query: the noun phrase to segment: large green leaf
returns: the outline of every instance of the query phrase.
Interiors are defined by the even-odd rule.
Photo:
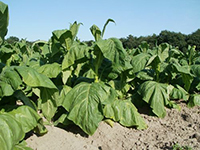
[[[60,94],[57,94],[58,91],[54,89],[42,88],[41,87],[40,92],[41,106],[42,112],[45,117],[49,122],[53,116],[54,116],[57,109],[57,102],[55,101],[58,101],[59,95]]]
[[[12,86],[13,89],[17,90],[20,86],[22,83],[22,81],[18,73],[12,68],[9,67],[4,70],[3,71],[0,76],[0,80],[5,82]]]
[[[191,65],[191,68],[192,72],[195,76],[200,78],[200,65],[198,64],[199,65],[195,64],[197,65]]]
[[[166,114],[165,105],[167,105],[169,100],[169,95],[167,91],[167,85],[165,84],[160,83],[153,81],[147,81],[143,83],[139,86],[138,92],[142,97],[142,98],[145,102],[149,103],[151,108],[152,108],[154,113],[159,117],[163,118]]]
[[[131,63],[133,67],[133,69],[132,67],[133,73],[135,73],[144,69],[145,69],[147,63],[150,57],[150,55],[146,53],[141,53],[133,57],[132,58]]]
[[[40,73],[43,74],[48,77],[51,78],[56,78],[61,72],[61,65],[57,63],[52,63],[54,64],[47,64],[43,65],[38,69],[36,70]]]
[[[28,147],[27,148],[27,143],[24,141],[22,141],[22,142],[16,145],[15,146],[13,149],[14,150],[34,150],[32,148]]]
[[[6,96],[11,96],[14,92],[14,91],[11,86],[11,85],[4,82],[0,81],[0,98]]]
[[[16,109],[15,109],[8,113],[12,115],[13,115],[14,118],[19,122],[20,122],[20,124],[23,128],[22,127],[23,132],[27,133],[28,132],[32,130],[38,125],[41,118],[37,113],[37,112],[28,106],[21,106]]]
[[[1,46],[4,40],[5,35],[6,37],[7,32],[7,28],[9,20],[8,7],[7,5],[0,1],[0,44]]]
[[[52,89],[57,89],[56,87],[50,79],[46,76],[37,72],[35,69],[29,67],[21,66],[17,66],[14,68],[18,71],[21,76],[23,80],[28,86],[33,87],[44,87]]]
[[[72,32],[69,30],[66,29],[62,30],[57,30],[52,32],[54,33],[52,33],[54,38],[58,41],[68,50],[69,50],[73,42],[72,38],[73,38]]]
[[[0,149],[3,150],[12,150],[15,145],[16,144],[24,138],[25,134],[24,130],[22,129],[22,125],[18,122],[16,118],[15,118],[11,115],[7,113],[3,113],[5,114],[0,114],[0,145],[1,145]]]
[[[176,88],[175,86],[170,93],[170,98],[172,99],[174,99],[181,100],[179,99],[188,100],[188,95],[189,95],[187,91],[184,90],[181,86],[177,85],[176,84]]]
[[[190,96],[188,105],[189,107],[200,106],[200,95],[198,94],[194,94]]]
[[[120,40],[115,38],[111,38],[107,40],[100,40],[96,43],[102,53],[104,57],[108,59],[112,62],[112,66],[116,71],[121,72],[126,70],[132,68],[131,63],[130,65],[130,60],[127,53],[123,47],[123,46]]]
[[[147,125],[146,125],[144,120],[143,119],[137,111],[136,107],[130,102],[132,101],[126,100],[115,100],[113,103],[109,104],[104,107],[104,114],[106,118],[109,118],[114,120],[115,121],[119,121],[119,123],[123,125],[128,127],[135,126],[139,129],[143,129],[147,128]]]
[[[89,58],[89,52],[90,48],[88,46],[84,45],[82,45],[77,43],[73,45],[68,52],[64,57],[64,59],[62,63],[62,70],[64,70],[68,68],[68,67],[72,65],[77,61],[85,58]]]
[[[97,128],[99,123],[103,118],[103,113],[101,107],[101,103],[107,103],[106,101],[110,100],[111,102],[113,97],[111,99],[108,92],[110,88],[100,83],[90,83],[92,84],[82,82],[74,87],[66,96],[66,98],[63,103],[63,107],[68,111],[69,111],[68,119],[72,120],[73,122],[82,128],[83,131],[90,135],[94,133]]]

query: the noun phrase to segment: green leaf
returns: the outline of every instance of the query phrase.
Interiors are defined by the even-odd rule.
[[[165,105],[167,105],[169,100],[169,96],[167,90],[167,85],[165,84],[160,83],[153,81],[147,81],[143,83],[139,86],[138,92],[142,97],[143,100],[148,103],[153,110],[153,111],[158,117],[163,118],[166,114]]]
[[[197,65],[191,65],[191,70],[192,72],[195,76],[200,78],[200,65],[198,64],[199,65],[195,64]]]
[[[15,109],[8,113],[12,115],[13,115],[14,118],[19,122],[20,122],[20,124],[23,128],[22,127],[23,132],[27,133],[28,132],[32,130],[38,125],[41,118],[37,113],[37,112],[28,106],[21,106],[16,109]]]
[[[11,96],[14,92],[14,90],[12,89],[11,85],[8,84],[4,82],[0,81],[0,98],[6,96]]]
[[[131,65],[134,67],[132,68],[133,72],[134,73],[138,72],[144,69],[145,69],[145,68],[150,57],[150,55],[146,53],[141,53],[137,55],[133,57],[132,56]]]
[[[59,97],[58,96],[56,92],[58,92],[58,91],[54,89],[43,88],[39,89],[41,90],[40,93],[40,98],[42,102],[41,105],[42,112],[45,117],[49,122],[53,116],[54,116],[57,109],[57,102]]]
[[[146,123],[137,111],[136,107],[130,102],[132,101],[126,100],[115,100],[114,102],[105,106],[103,111],[106,118],[109,118],[115,120],[113,121],[118,121],[121,125],[129,127],[134,126],[135,126],[139,129],[146,129],[147,127]]]
[[[72,32],[69,30],[63,29],[65,30],[57,30],[52,32],[54,38],[55,36],[55,39],[59,41],[67,50],[69,50],[73,42],[72,38],[73,40],[73,37]]]
[[[0,114],[0,141],[1,149],[4,150],[9,150],[13,149],[14,146],[25,137],[25,133],[23,129],[22,128],[21,124],[11,115],[7,113],[3,114]]]
[[[72,65],[77,61],[85,58],[89,58],[89,52],[90,48],[89,47],[85,45],[81,45],[77,43],[76,44],[75,43],[64,57],[64,59],[62,63],[62,70],[64,70],[71,66]]]
[[[188,100],[188,95],[189,95],[187,91],[184,90],[181,86],[177,85],[175,85],[177,86],[173,88],[170,94],[170,98],[173,99],[177,99],[178,100],[183,99],[184,100]]]
[[[108,100],[112,101],[112,99],[109,99],[110,97],[108,92],[110,88],[100,83],[90,83],[92,84],[82,82],[74,87],[66,96],[66,98],[63,103],[63,107],[68,111],[69,111],[68,119],[72,120],[75,124],[79,126],[83,131],[90,135],[94,133],[98,126],[99,122],[103,119],[103,115],[101,107],[101,103],[107,103]]]
[[[7,33],[7,29],[9,20],[8,7],[7,5],[0,1],[0,44],[1,46],[4,40],[4,36],[5,37]]]
[[[40,73],[50,78],[56,78],[61,72],[61,65],[57,63],[52,63],[54,64],[48,64],[42,65],[38,70],[37,68],[38,73]]]
[[[0,80],[5,82],[12,86],[12,87],[14,90],[18,90],[20,86],[22,83],[22,81],[19,75],[13,68],[9,67],[5,69],[4,69],[0,76]]]
[[[102,53],[104,57],[108,59],[112,62],[112,66],[114,70],[119,72],[119,73],[128,69],[132,68],[128,55],[123,47],[123,46],[120,40],[115,38],[111,38],[107,40],[100,40],[96,43]]]
[[[111,22],[115,23],[116,22],[112,19],[108,19],[105,24],[102,31],[101,37],[103,38],[106,27],[107,26],[109,22]]]
[[[188,102],[189,100],[188,107],[200,106],[200,94],[194,94],[190,96]]]
[[[91,32],[95,39],[95,41],[97,41],[101,39],[101,30],[95,25],[93,25],[90,29]]]
[[[72,24],[70,24],[70,30],[72,34],[72,41],[74,41],[74,39],[75,39],[78,32],[78,30],[80,26],[82,23],[78,23],[78,25],[76,21]]]
[[[16,66],[15,68],[19,73],[21,76],[23,80],[28,86],[33,87],[44,87],[52,89],[57,89],[56,87],[50,79],[44,75],[39,73],[34,69],[29,67],[20,66]]]
[[[22,141],[22,142],[16,145],[15,146],[13,150],[34,150],[32,148],[28,147],[27,148],[27,143],[24,141]]]

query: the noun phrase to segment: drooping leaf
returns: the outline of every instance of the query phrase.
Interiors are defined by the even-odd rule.
[[[10,150],[14,148],[15,144],[16,144],[24,138],[25,134],[24,130],[22,129],[22,125],[11,115],[7,113],[3,113],[5,114],[0,114],[0,141],[1,149],[4,150]]]
[[[100,40],[96,43],[102,53],[105,58],[109,59],[112,63],[112,65],[113,69],[119,72],[125,71],[126,70],[132,68],[132,66],[130,64],[130,60],[120,40],[115,38],[111,38],[107,40]]]
[[[200,65],[199,64],[197,65],[191,65],[191,70],[192,72],[195,76],[200,78]]]
[[[0,44],[1,46],[4,40],[4,36],[5,37],[7,33],[7,29],[9,20],[8,9],[8,5],[7,5],[0,1]]]
[[[57,30],[52,32],[53,36],[54,38],[55,36],[55,39],[59,41],[63,46],[65,46],[66,49],[69,50],[73,42],[72,38],[73,40],[73,37],[72,32],[69,30],[66,29],[62,30]]]
[[[44,75],[39,73],[34,69],[29,67],[21,66],[16,66],[15,68],[20,75],[21,75],[22,79],[28,86],[33,87],[44,87],[52,89],[57,89],[56,87],[50,79]]]
[[[105,103],[109,100],[112,101],[112,100],[107,92],[109,88],[107,86],[103,86],[101,83],[86,83],[82,82],[74,87],[66,96],[66,98],[63,102],[63,107],[68,111],[69,111],[68,119],[72,120],[75,124],[79,126],[83,131],[90,135],[94,133],[97,128],[99,123],[103,118],[103,113],[101,109],[101,103]]]
[[[137,111],[136,107],[130,102],[132,101],[126,100],[115,100],[113,103],[109,104],[104,107],[104,114],[106,118],[109,118],[115,120],[113,121],[117,121],[124,126],[131,127],[131,126],[135,126],[139,129],[146,129],[147,127],[146,123]]]
[[[146,53],[142,53],[137,55],[133,57],[132,56],[131,65],[133,66],[132,71],[133,69],[133,73],[135,73],[144,69],[145,69],[147,63],[150,57],[150,55]]]
[[[153,81],[147,81],[143,83],[139,86],[138,92],[142,97],[143,100],[149,104],[153,111],[158,117],[163,118],[166,114],[165,105],[167,105],[169,100],[169,96],[167,90],[167,85],[165,84],[160,83]]]
[[[200,106],[200,95],[198,94],[194,94],[190,96],[188,102],[189,100],[188,107]]]
[[[12,86],[13,89],[18,90],[18,89],[22,83],[22,81],[19,75],[13,68],[9,67],[5,69],[4,69],[0,76],[0,80],[3,81]]]
[[[27,143],[24,141],[22,141],[22,142],[16,145],[15,146],[13,149],[14,150],[34,150],[32,148],[28,147],[27,148]]]
[[[11,85],[4,82],[0,81],[0,98],[4,97],[5,96],[11,96],[14,92],[14,91],[11,86]]]
[[[54,89],[42,88],[41,87],[40,92],[41,106],[42,112],[45,117],[49,122],[53,116],[54,116],[57,109],[57,103],[59,96],[57,93],[58,91]]]
[[[61,73],[61,67],[58,63],[54,63],[52,64],[48,64],[42,65],[38,70],[37,68],[38,73],[44,74],[46,76],[50,78],[56,78],[58,75],[59,74]]]
[[[23,132],[27,133],[28,132],[34,129],[40,122],[39,122],[41,118],[37,113],[37,112],[28,106],[21,106],[16,109],[15,109],[8,113],[11,114],[19,123],[20,121],[20,125],[24,128],[22,128]]]
[[[188,95],[189,95],[187,91],[184,90],[181,86],[177,85],[176,84],[176,88],[175,86],[170,93],[170,98],[172,99],[174,99],[181,100],[179,99],[188,100]]]
[[[77,43],[76,45],[75,43],[64,57],[64,59],[62,63],[62,70],[68,69],[67,68],[75,63],[75,61],[81,60],[81,59],[85,58],[89,58],[89,52],[90,48],[89,47],[85,45],[81,45]]]
[[[109,22],[111,22],[115,23],[116,22],[112,19],[108,19],[105,24],[104,26],[101,34],[102,38],[103,38],[105,31],[106,28]]]

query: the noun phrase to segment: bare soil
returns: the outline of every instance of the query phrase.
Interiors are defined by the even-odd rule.
[[[161,119],[154,116],[150,116],[145,114],[141,114],[145,119],[148,126],[148,129],[140,131],[133,128],[128,128],[124,127],[117,123],[112,127],[104,122],[101,122],[98,129],[92,136],[88,136],[84,133],[76,126],[72,126],[65,130],[56,127],[48,126],[47,125],[48,133],[43,136],[39,137],[35,135],[30,136],[26,141],[28,145],[35,150],[161,150],[165,150],[172,149],[173,145],[177,143],[181,146],[188,146],[192,148],[192,150],[200,150],[200,107],[195,107],[191,109],[187,108],[185,104],[181,104],[182,109],[179,111],[175,109],[167,109],[167,114],[165,118]]]

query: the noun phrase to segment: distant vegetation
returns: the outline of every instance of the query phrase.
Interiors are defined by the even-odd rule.
[[[136,37],[132,35],[130,35],[125,38],[120,38],[121,42],[122,41],[124,48],[126,48],[130,49],[138,47],[141,43],[142,41],[146,41],[149,45],[151,48],[156,46],[156,44],[159,45],[162,43],[168,43],[173,46],[178,47],[181,51],[185,51],[188,49],[188,45],[196,45],[196,50],[200,51],[200,29],[198,29],[198,30],[192,33],[193,34],[186,35],[179,32],[179,33],[169,31],[165,30],[160,33],[159,35],[154,34],[151,36],[144,36]]]
[[[152,48],[156,46],[156,44],[159,45],[162,43],[168,43],[173,46],[178,47],[181,51],[185,51],[187,50],[189,45],[196,45],[196,50],[200,51],[200,29],[198,29],[198,30],[188,35],[180,33],[180,32],[178,33],[165,30],[163,31],[158,35],[154,34],[150,36],[142,36],[138,37],[131,35],[130,35],[125,38],[120,38],[120,39],[123,44],[124,48],[128,49],[132,49],[137,47],[144,41],[145,41],[149,44],[150,48]],[[11,36],[5,40],[10,44],[20,41],[19,37]],[[84,41],[90,46],[91,46],[93,41],[94,40],[89,40],[91,41]],[[32,41],[27,41],[30,45],[34,42]]]

